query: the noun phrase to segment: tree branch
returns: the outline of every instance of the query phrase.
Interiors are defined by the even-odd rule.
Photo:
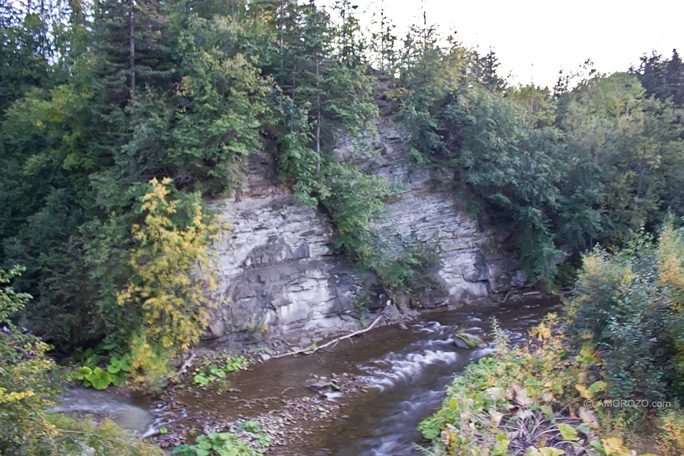
[[[278,358],[299,354],[303,354],[310,355],[322,349],[326,348],[343,340],[352,338],[353,337],[367,332],[374,328],[384,315],[379,315],[373,322],[372,324],[365,328],[337,338],[333,339],[330,341],[319,347],[316,347],[310,350],[306,348],[283,354],[277,355],[272,357],[273,359]]]

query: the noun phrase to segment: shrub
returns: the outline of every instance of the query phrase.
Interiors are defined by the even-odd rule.
[[[18,268],[8,273],[0,269],[0,325],[4,326],[0,334],[0,454],[43,456],[59,454],[95,454],[104,456],[135,455],[163,455],[159,448],[148,445],[124,431],[109,420],[105,420],[96,427],[90,423],[76,420],[55,412],[49,412],[49,408],[56,403],[56,397],[60,389],[61,372],[52,359],[48,358],[45,353],[49,346],[33,336],[23,334],[9,319],[16,312],[20,311],[30,298],[27,294],[17,293],[8,285],[11,279],[20,273]]]
[[[619,438],[609,438],[603,423],[605,416],[600,410],[592,410],[576,404],[591,400],[600,401],[607,385],[594,373],[598,360],[593,349],[586,345],[577,356],[571,356],[558,329],[556,315],[550,315],[546,321],[530,332],[531,342],[525,347],[505,348],[505,339],[496,334],[499,350],[496,354],[469,366],[462,376],[457,377],[447,392],[447,397],[436,414],[422,422],[419,428],[425,437],[433,441],[433,447],[428,454],[481,456],[502,455],[550,456],[581,454],[595,455],[608,454],[630,454]]]
[[[206,435],[199,436],[195,445],[181,445],[173,450],[172,454],[180,456],[261,456],[262,453],[251,448],[247,443],[228,433],[218,433],[214,432]]]
[[[670,224],[665,226],[657,244],[649,235],[637,234],[622,251],[612,253],[598,248],[584,257],[583,266],[576,286],[575,297],[567,303],[567,320],[571,336],[575,341],[588,340],[596,344],[603,360],[602,370],[614,398],[660,400],[674,396],[682,398],[682,344],[681,285],[684,274],[682,266],[684,243],[681,230],[674,230]]]

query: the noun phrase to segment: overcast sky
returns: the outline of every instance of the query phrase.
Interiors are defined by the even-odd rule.
[[[444,36],[456,30],[456,38],[467,47],[477,47],[484,55],[492,48],[498,56],[502,75],[512,74],[512,82],[526,84],[532,82],[538,85],[551,87],[555,84],[560,68],[566,73],[578,70],[580,64],[588,59],[593,61],[598,71],[608,73],[627,70],[631,65],[638,66],[640,56],[655,50],[669,59],[674,48],[684,54],[684,0],[575,0],[570,2],[555,0],[372,0],[352,0],[366,15],[366,19],[383,4],[388,16],[392,18],[398,31],[405,30],[411,23],[422,22],[422,6],[426,10],[428,22],[438,26]]]

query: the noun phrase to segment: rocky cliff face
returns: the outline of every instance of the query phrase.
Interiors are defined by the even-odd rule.
[[[290,190],[277,182],[274,160],[265,154],[253,156],[243,186],[232,199],[216,202],[232,230],[216,244],[222,285],[217,297],[219,303],[209,330],[219,346],[229,347],[234,343],[267,341],[275,346],[284,342],[308,346],[313,340],[360,328],[358,308],[353,303],[363,284],[353,271],[353,265],[331,250],[333,229],[326,216],[309,207],[297,205]],[[441,265],[437,273],[444,292],[434,294],[417,304],[428,307],[487,298],[524,285],[518,262],[506,254],[507,235],[487,226],[486,221],[472,219],[450,193],[436,187],[438,170],[412,170],[407,159],[408,151],[405,139],[390,121],[378,121],[378,135],[372,142],[373,154],[356,154],[351,143],[342,146],[335,152],[340,159],[350,160],[367,171],[384,177],[401,188],[398,197],[389,203],[389,216],[381,222],[400,244],[430,240],[441,244]]]
[[[340,159],[351,160],[371,174],[383,177],[400,189],[400,194],[397,200],[388,203],[389,215],[383,223],[389,230],[395,232],[399,242],[404,245],[419,241],[437,241],[441,248],[441,269],[436,273],[446,291],[446,296],[437,296],[437,301],[427,300],[426,305],[431,306],[445,302],[454,303],[490,297],[525,285],[525,279],[520,269],[520,263],[513,258],[512,252],[511,233],[493,228],[483,216],[476,220],[470,216],[465,205],[455,199],[452,192],[444,189],[444,182],[454,179],[438,169],[427,170],[413,165],[409,159],[408,138],[401,134],[394,123],[387,119],[381,119],[377,124],[378,133],[373,142],[373,153],[359,156],[353,152],[353,145],[347,144],[336,151]]]
[[[341,256],[333,254],[331,244],[333,229],[327,217],[310,207],[298,205],[289,189],[278,183],[273,160],[267,155],[253,156],[244,185],[233,198],[215,203],[232,228],[215,246],[218,256],[219,276],[221,287],[217,297],[219,304],[210,327],[211,333],[222,347],[266,340],[275,344],[282,342],[310,344],[315,338],[322,338],[359,327],[359,319],[351,315],[354,309],[353,301],[358,285],[350,264]]]

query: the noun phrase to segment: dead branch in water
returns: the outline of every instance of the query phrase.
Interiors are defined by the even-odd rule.
[[[177,378],[184,374],[184,373],[190,365],[195,358],[196,356],[194,349],[191,353],[190,357],[185,361],[177,372],[164,378],[164,382],[172,378]]]
[[[384,315],[379,315],[373,322],[372,324],[365,328],[340,337],[334,339],[318,347],[312,349],[306,348],[274,356],[271,358],[280,358],[293,355],[300,354],[305,354],[310,355],[320,350],[328,347],[341,341],[346,339],[350,339],[355,336],[365,333],[373,329],[383,316]]]

